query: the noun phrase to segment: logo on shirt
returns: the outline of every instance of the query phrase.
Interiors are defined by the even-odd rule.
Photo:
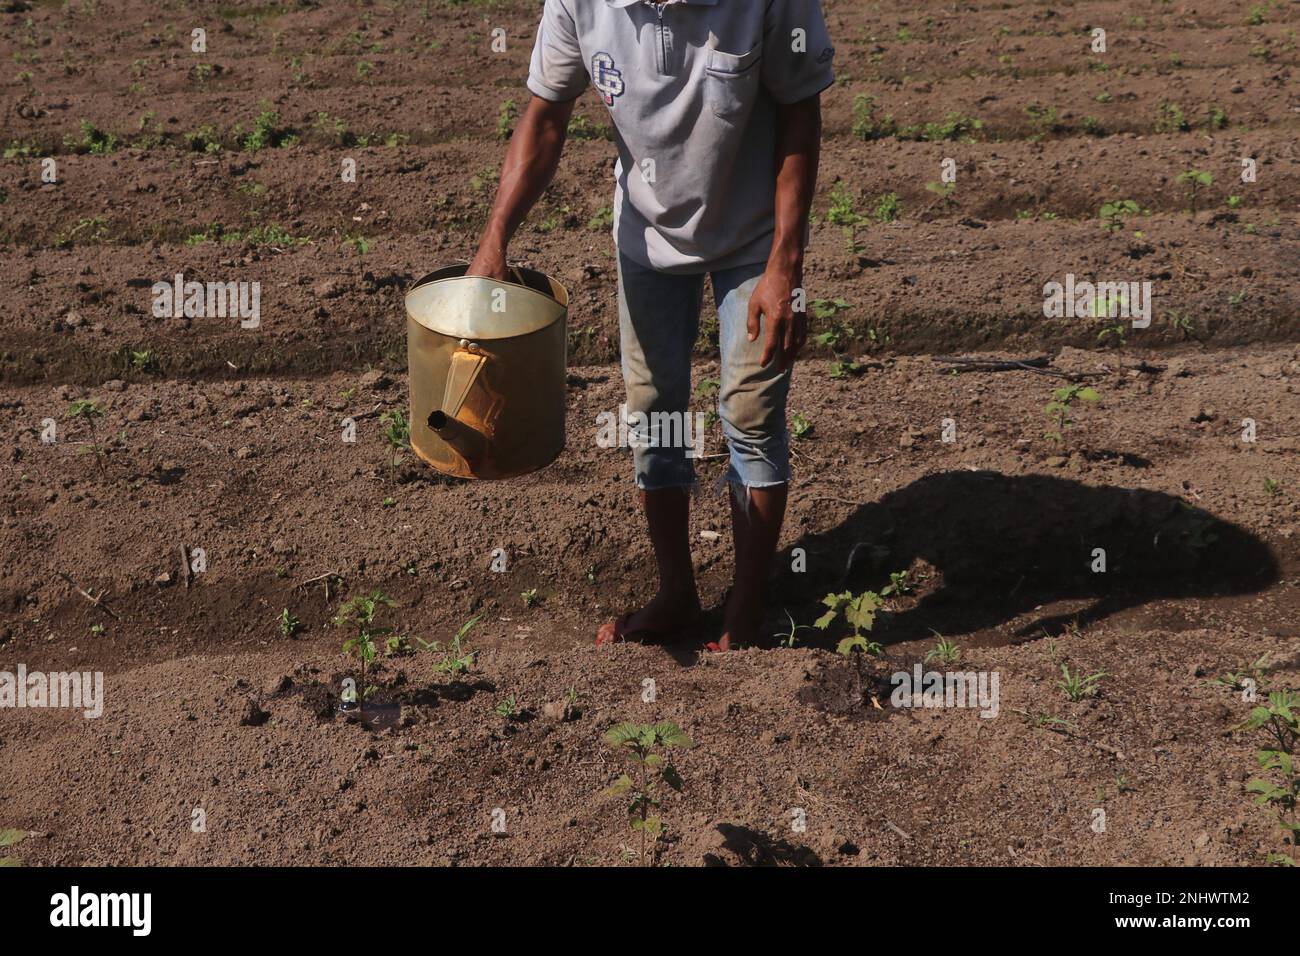
[[[612,107],[614,102],[614,98],[622,95],[625,87],[621,71],[615,67],[614,60],[610,54],[603,52],[597,52],[592,59],[592,65],[591,74],[593,85],[601,94],[606,105]]]

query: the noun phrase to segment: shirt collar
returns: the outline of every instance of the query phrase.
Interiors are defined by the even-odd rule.
[[[606,4],[612,7],[621,8],[644,2],[651,2],[651,0],[605,0]],[[675,0],[675,2],[693,5],[701,5],[712,6],[717,4],[718,0]]]

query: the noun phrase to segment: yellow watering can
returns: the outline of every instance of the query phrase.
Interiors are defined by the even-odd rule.
[[[512,269],[514,282],[465,275],[467,264],[443,268],[419,279],[406,294],[412,449],[440,472],[465,478],[498,479],[528,474],[552,462],[564,448],[564,438],[568,293],[561,284],[543,273],[527,269]]]

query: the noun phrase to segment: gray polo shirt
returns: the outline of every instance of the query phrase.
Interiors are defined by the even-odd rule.
[[[692,273],[766,261],[774,232],[775,160],[774,103],[793,103],[815,95],[832,83],[832,47],[818,0],[686,0],[658,5],[639,0],[546,0],[531,61],[528,89],[551,102],[575,99],[591,84],[606,104],[616,132],[619,156],[615,172],[614,237],[620,251],[639,263],[665,272]]]

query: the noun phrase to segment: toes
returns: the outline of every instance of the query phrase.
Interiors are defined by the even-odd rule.
[[[620,626],[626,619],[607,621],[598,631],[595,642],[595,646],[602,646],[614,643],[620,639]]]

